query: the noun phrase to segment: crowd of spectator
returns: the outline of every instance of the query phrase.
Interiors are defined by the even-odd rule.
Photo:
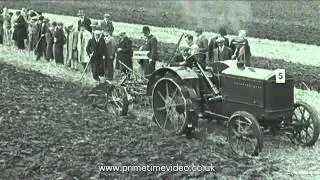
[[[84,10],[79,10],[77,14],[79,20],[72,25],[65,25],[61,22],[51,21],[42,15],[42,13],[31,9],[22,8],[21,10],[10,11],[6,6],[0,9],[0,40],[0,44],[7,46],[12,46],[20,50],[28,50],[34,53],[37,61],[42,59],[49,62],[53,61],[58,64],[63,64],[73,71],[86,70],[91,71],[94,79],[99,82],[102,76],[108,80],[113,80],[115,69],[119,70],[124,73],[128,73],[128,68],[133,69],[132,55],[133,57],[132,41],[123,30],[119,35],[119,41],[114,36],[114,27],[111,19],[111,15],[107,13],[103,15],[103,20],[93,21],[85,15]],[[187,58],[194,54],[201,53],[206,54],[207,66],[211,64],[215,61],[222,61],[231,59],[235,59],[247,66],[250,66],[250,47],[246,38],[246,31],[240,30],[237,38],[230,40],[226,37],[227,33],[225,29],[221,28],[218,36],[208,40],[200,27],[195,30],[195,36],[189,34],[185,36],[186,45],[181,45],[178,52],[174,57],[172,65],[184,65]],[[159,59],[157,38],[151,34],[151,30],[148,26],[144,26],[142,32],[145,38],[145,43],[138,50],[148,51],[148,59],[139,60],[141,72],[148,77],[155,69],[156,63]]]

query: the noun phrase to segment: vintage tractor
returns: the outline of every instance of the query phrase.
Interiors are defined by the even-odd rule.
[[[292,77],[287,75],[284,83],[277,83],[275,71],[249,67],[238,66],[237,61],[233,60],[222,61],[213,63],[212,67],[206,68],[201,62],[205,61],[205,54],[195,54],[187,59],[189,65],[181,67],[164,67],[157,70],[153,73],[148,82],[147,94],[151,97],[152,110],[154,115],[153,119],[162,130],[180,135],[186,133],[188,136],[196,126],[200,118],[220,120],[226,121],[227,127],[227,137],[233,151],[238,154],[244,156],[258,155],[261,151],[263,146],[263,129],[284,130],[291,140],[293,142],[306,146],[313,146],[319,137],[319,117],[317,112],[310,106],[303,102],[298,102],[294,103],[294,85]]]

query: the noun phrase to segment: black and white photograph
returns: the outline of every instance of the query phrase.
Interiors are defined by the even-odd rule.
[[[320,127],[320,1],[274,0],[74,0],[0,0],[0,180],[188,180],[320,180],[320,145],[319,141]]]

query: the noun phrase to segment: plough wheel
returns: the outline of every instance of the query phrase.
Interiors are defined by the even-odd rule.
[[[107,106],[108,112],[119,116],[123,116],[127,115],[129,106],[129,102],[128,95],[126,89],[122,86],[117,86],[113,85],[108,89],[107,94]]]
[[[233,114],[229,119],[227,126],[227,132],[228,140],[230,144],[232,151],[239,155],[240,156],[257,156],[261,151],[263,146],[263,142],[262,133],[259,124],[254,116],[244,111],[238,111]]]
[[[189,94],[188,87],[180,86],[174,78],[164,77],[156,82],[152,91],[151,103],[154,116],[154,120],[161,130],[168,133],[173,133],[179,135],[185,133],[186,128],[189,116],[188,110],[190,109],[192,103]]]
[[[293,129],[292,134],[289,135],[289,137],[292,141],[293,143],[302,145],[303,146],[313,146],[318,139],[319,135],[319,116],[317,112],[309,105],[303,102],[296,102],[294,106],[294,111],[292,119]]]

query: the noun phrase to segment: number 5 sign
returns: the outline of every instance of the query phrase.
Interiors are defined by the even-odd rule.
[[[285,83],[285,77],[286,79],[285,74],[285,69],[276,69],[275,72],[276,79],[276,83]]]

